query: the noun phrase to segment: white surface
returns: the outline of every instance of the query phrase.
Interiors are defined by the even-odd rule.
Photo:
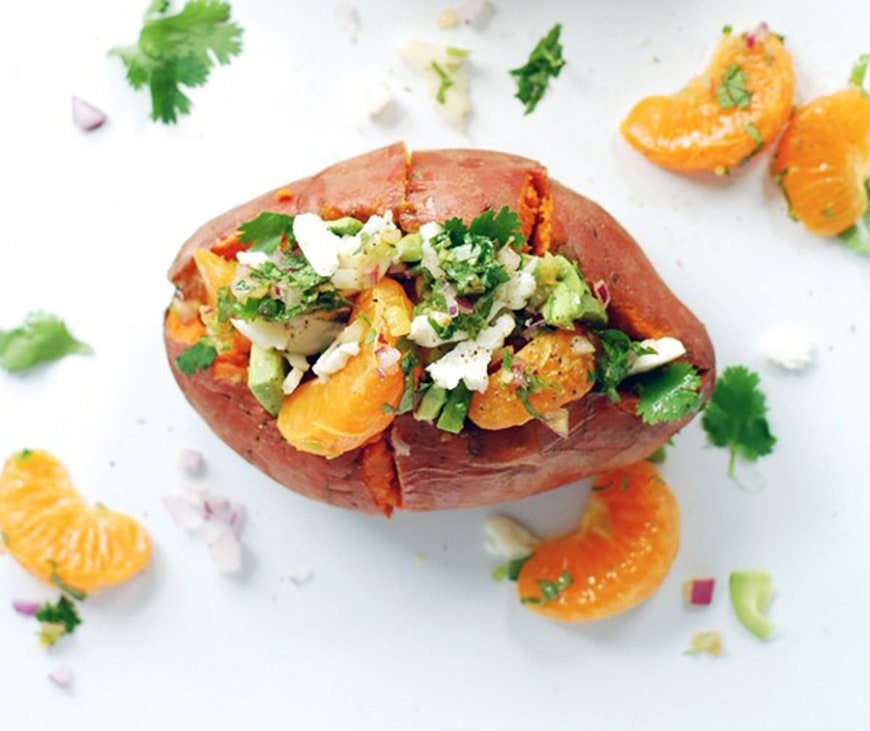
[[[841,87],[856,56],[867,49],[868,8],[859,0],[830,0],[822,5],[738,0],[729,3],[668,1],[500,2],[486,29],[436,30],[443,2],[358,2],[360,40],[350,43],[330,4],[234,0],[233,15],[245,29],[243,54],[192,93],[194,112],[172,128],[149,122],[147,93],[134,93],[106,49],[135,40],[145,2],[64,2],[0,3],[0,174],[4,264],[0,327],[16,326],[31,308],[57,313],[96,351],[92,357],[72,357],[23,378],[0,374],[0,457],[24,446],[50,449],[65,463],[83,494],[140,518],[155,539],[155,560],[144,576],[86,601],[80,629],[48,653],[36,647],[34,622],[12,612],[11,599],[50,596],[7,556],[0,558],[0,717],[4,728],[173,729],[203,728],[398,729],[490,728],[866,729],[870,723],[864,668],[870,647],[867,446],[870,261],[808,234],[786,217],[784,202],[766,174],[767,155],[730,180],[696,180],[662,172],[628,148],[616,131],[623,114],[645,93],[673,91],[704,65],[724,23],[743,30],[764,19],[789,39],[801,99]],[[216,439],[185,402],[170,376],[161,343],[162,314],[172,292],[164,273],[182,241],[201,223],[237,203],[337,161],[404,137],[412,147],[477,146],[528,155],[547,164],[555,178],[599,201],[638,239],[672,288],[708,325],[721,367],[742,362],[760,371],[778,444],[773,455],[739,473],[749,490],[728,481],[725,452],[709,448],[697,422],[680,434],[662,469],[683,507],[682,549],[659,594],[635,612],[590,626],[561,626],[544,621],[518,605],[511,586],[488,578],[494,563],[482,547],[487,509],[377,520],[310,502],[274,485]],[[246,504],[244,572],[235,578],[218,574],[203,542],[176,528],[159,499],[185,481]],[[414,37],[471,48],[473,118],[464,136],[440,120],[394,49]],[[567,65],[534,114],[524,117],[508,73],[555,22],[561,20]],[[730,569],[767,568],[775,578],[774,639],[762,644],[737,625],[724,590]],[[786,324],[800,323],[817,334],[818,358],[804,374],[789,374],[765,362],[758,345],[762,332]],[[573,487],[501,508],[544,535],[572,526],[586,497],[583,488]],[[719,579],[712,607],[688,612],[681,606],[680,583],[695,574]],[[109,112],[108,125],[89,135],[72,126],[70,106],[73,93]],[[720,628],[726,649],[722,658],[684,656],[692,632]],[[370,120],[361,96],[379,78],[396,96],[379,121]],[[176,467],[179,449],[201,449],[208,473],[193,482]],[[46,677],[61,662],[74,669],[73,687],[62,691]],[[314,578],[299,587],[290,578],[308,568]]]

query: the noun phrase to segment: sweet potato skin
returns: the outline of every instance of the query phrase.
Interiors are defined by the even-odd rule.
[[[614,404],[602,394],[590,394],[569,406],[571,428],[568,437],[560,437],[539,421],[502,431],[484,431],[470,425],[457,437],[406,415],[398,417],[382,437],[393,458],[394,503],[385,507],[382,494],[375,499],[365,477],[361,448],[330,460],[295,450],[280,435],[274,421],[256,402],[243,380],[215,379],[211,369],[186,376],[178,371],[174,360],[189,344],[174,340],[166,328],[166,348],[172,372],[186,398],[217,435],[245,459],[283,485],[308,497],[361,512],[388,514],[393,507],[422,511],[476,506],[519,499],[644,458],[664,443],[687,422],[646,426],[633,414],[633,398]],[[401,143],[334,165],[318,175],[290,184],[291,198],[277,202],[274,191],[227,212],[202,227],[185,243],[170,269],[170,278],[182,291],[191,274],[192,252],[232,234],[240,223],[267,209],[291,214],[312,210],[330,217],[352,214],[362,218],[391,209],[402,227],[413,231],[423,222],[457,216],[467,221],[486,209],[517,208],[532,187],[533,195],[552,196],[552,250],[577,260],[590,281],[605,280],[611,292],[611,322],[635,337],[675,336],[687,346],[689,359],[702,373],[702,393],[708,397],[714,383],[714,350],[703,326],[663,283],[638,245],[605,211],[584,197],[547,178],[545,169],[538,163],[503,153],[469,150],[436,150],[407,154]],[[535,222],[523,220],[529,234]]]

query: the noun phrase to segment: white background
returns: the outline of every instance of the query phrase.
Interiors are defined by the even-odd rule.
[[[49,652],[36,647],[34,622],[12,612],[11,599],[54,597],[7,557],[0,558],[0,717],[4,728],[173,729],[191,728],[412,729],[474,728],[863,729],[870,727],[866,672],[870,635],[867,357],[870,352],[870,261],[801,230],[766,174],[767,154],[730,179],[692,179],[660,171],[629,148],[617,128],[631,104],[648,93],[674,91],[705,65],[724,23],[742,31],[765,19],[787,39],[796,67],[799,100],[840,88],[867,41],[870,11],[860,0],[808,3],[748,1],[494,2],[496,11],[486,28],[439,32],[435,21],[447,2],[358,2],[361,34],[355,45],[341,32],[332,3],[235,0],[232,15],[245,29],[243,54],[192,93],[193,113],[171,128],[150,121],[148,95],[128,88],[120,62],[105,51],[136,39],[145,2],[87,1],[0,4],[0,206],[3,260],[0,329],[14,327],[33,308],[57,313],[95,350],[91,357],[72,357],[23,377],[0,374],[0,457],[26,446],[50,449],[67,466],[82,494],[140,518],[154,539],[155,559],[145,574],[82,605],[83,626]],[[760,372],[778,444],[773,455],[739,471],[745,490],[726,478],[727,454],[709,447],[697,422],[683,431],[662,470],[682,504],[682,548],[668,580],[651,601],[626,615],[586,627],[551,624],[521,608],[510,585],[489,579],[495,562],[481,548],[486,509],[375,519],[316,504],[279,487],[219,442],[188,406],[171,378],[162,348],[162,313],[172,294],[164,273],[181,243],[205,220],[255,195],[399,138],[414,148],[453,146],[499,149],[539,159],[559,180],[601,202],[637,238],[671,287],[706,322],[721,366],[743,363]],[[185,481],[175,464],[183,446],[203,451],[209,471],[197,484],[246,504],[245,570],[232,578],[215,572],[202,540],[175,527],[159,499]],[[394,50],[413,37],[471,48],[473,116],[464,135],[444,124]],[[535,41],[561,20],[567,65],[533,115],[524,117],[507,70],[524,62]],[[774,637],[761,643],[739,626],[728,603],[727,575],[737,568],[765,568],[775,578]],[[790,323],[809,327],[817,340],[817,362],[804,374],[786,374],[763,361],[758,342],[764,332]],[[569,529],[579,517],[586,491],[576,485],[502,508],[544,535]],[[360,103],[361,89],[380,78],[393,89],[396,107],[384,122],[371,122]],[[690,612],[680,604],[681,580],[699,574],[719,579],[712,607]],[[69,119],[73,93],[107,110],[110,120],[102,130],[83,134]],[[726,649],[721,658],[684,656],[691,633],[720,629]],[[45,677],[60,662],[75,669],[73,688],[61,691]],[[287,575],[307,566],[315,578],[298,588]]]

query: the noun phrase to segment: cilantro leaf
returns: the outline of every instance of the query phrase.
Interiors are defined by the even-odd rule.
[[[64,634],[71,634],[81,622],[74,605],[65,595],[63,594],[55,604],[47,603],[43,604],[39,610],[35,613],[35,618],[42,623],[57,624],[64,626]]]
[[[700,376],[690,363],[677,363],[656,370],[645,376],[640,385],[640,397],[636,409],[643,422],[650,425],[676,421],[697,410],[700,405],[699,391],[701,384]]]
[[[615,329],[606,329],[597,333],[601,348],[596,358],[596,388],[607,394],[611,401],[618,402],[621,398],[616,387],[627,377],[632,360],[632,355],[638,353],[638,346],[622,331]]]
[[[249,251],[272,253],[277,250],[284,236],[288,237],[289,246],[295,245],[295,238],[293,234],[293,227],[294,217],[282,214],[267,211],[260,214],[254,219],[238,226],[238,238],[243,243],[253,243]]]
[[[440,79],[439,87],[436,94],[436,101],[442,105],[446,103],[446,93],[449,88],[453,86],[455,82],[453,80],[442,66],[434,60],[431,61],[431,67]]]
[[[127,80],[135,90],[149,86],[152,103],[151,118],[168,124],[177,122],[178,115],[190,113],[191,103],[180,87],[192,88],[203,85],[207,81],[211,68],[217,63],[223,65],[230,63],[231,57],[240,53],[242,29],[230,20],[230,4],[217,0],[188,0],[181,12],[174,15],[166,15],[170,8],[170,2],[159,0],[148,7],[137,45],[113,48],[109,53],[120,58],[127,70]]]
[[[867,70],[870,65],[870,54],[864,54],[861,55],[853,67],[850,76],[850,83],[859,88],[863,88],[863,86]]]
[[[759,388],[759,375],[742,366],[730,366],[721,374],[710,399],[706,406],[701,423],[713,445],[728,448],[730,453],[728,473],[733,479],[735,459],[738,455],[751,462],[771,452],[776,441],[770,430],[766,417],[767,409],[764,395]]]
[[[733,63],[726,68],[721,82],[716,92],[720,107],[725,110],[737,107],[744,109],[749,107],[752,94],[747,88],[745,74],[739,64]]]
[[[217,349],[205,339],[201,339],[178,356],[175,361],[178,368],[183,374],[188,376],[198,371],[206,369],[213,363],[217,356]]]
[[[525,105],[525,114],[529,114],[534,110],[546,91],[551,77],[556,79],[565,63],[562,54],[562,47],[559,40],[562,25],[557,23],[538,43],[532,51],[526,64],[521,67],[511,70],[510,74],[515,77],[517,85],[517,92],[515,96]]]
[[[526,596],[521,598],[522,604],[530,604],[543,605],[555,599],[566,589],[574,583],[573,577],[568,571],[563,571],[556,580],[538,580],[537,584],[541,592],[541,597]]]
[[[839,235],[839,238],[844,242],[846,246],[861,254],[870,255],[870,205],[869,205],[862,218],[858,219],[856,224]],[[869,201],[870,199],[870,178],[866,181],[867,195]]]
[[[503,245],[510,245],[520,251],[526,240],[521,230],[522,226],[519,216],[516,212],[505,206],[497,214],[492,210],[488,210],[473,219],[468,229],[469,233],[474,236],[483,236],[499,242]]]
[[[66,355],[91,353],[91,347],[79,341],[71,335],[63,321],[55,316],[41,312],[32,312],[27,315],[23,326],[7,331],[0,330],[0,367],[11,373],[25,370],[44,362],[57,360]]]

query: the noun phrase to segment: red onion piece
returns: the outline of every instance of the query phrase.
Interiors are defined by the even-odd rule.
[[[711,604],[715,585],[715,579],[711,578],[705,579],[692,579],[686,580],[683,584],[683,596],[686,603],[697,606],[705,606]]]
[[[72,96],[72,114],[74,123],[81,129],[85,131],[93,131],[100,127],[106,122],[107,118],[106,114],[101,110],[76,96]]]
[[[597,280],[593,285],[593,290],[596,296],[603,304],[605,308],[610,304],[610,293],[606,283],[602,280]]]
[[[746,41],[747,48],[753,49],[756,43],[762,43],[770,34],[770,26],[765,22],[761,22],[754,30],[747,34]]]
[[[474,305],[469,299],[465,298],[457,298],[456,303],[460,313],[464,314],[468,314],[474,311]]]
[[[379,368],[385,372],[385,373],[389,371],[391,367],[398,363],[401,357],[401,352],[396,348],[389,346],[382,346],[375,349],[375,354],[378,360]]]
[[[61,688],[68,688],[72,682],[73,678],[73,673],[72,669],[69,665],[63,664],[53,669],[49,674],[49,679]]]
[[[176,495],[165,495],[161,497],[161,501],[175,523],[182,529],[188,531],[193,530],[201,526],[204,521],[202,506],[194,503],[182,496]]]
[[[188,449],[183,449],[179,452],[178,463],[179,468],[187,475],[193,477],[201,476],[204,472],[204,460],[202,454],[196,450]]]
[[[228,526],[223,526],[208,543],[210,557],[220,571],[224,573],[237,573],[241,567],[241,543],[232,529]]]
[[[451,318],[456,317],[459,313],[459,308],[456,303],[452,303],[448,306],[447,313]]]
[[[12,605],[13,609],[18,613],[28,617],[33,617],[39,610],[42,605],[38,602],[35,602],[23,600],[13,600]]]

